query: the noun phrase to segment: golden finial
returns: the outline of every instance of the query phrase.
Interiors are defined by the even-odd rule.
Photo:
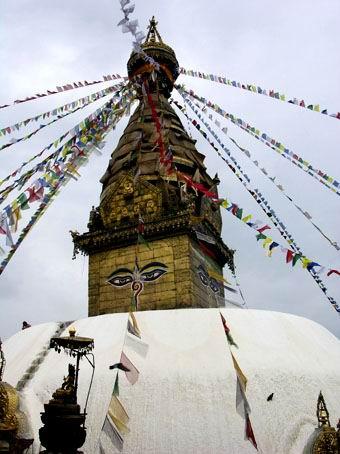
[[[330,426],[329,418],[329,414],[321,391],[320,392],[317,404],[317,415],[319,426],[320,427],[326,426]]]
[[[156,21],[155,16],[152,16],[152,18],[148,27],[148,33],[145,42],[146,43],[150,42],[151,43],[155,43],[157,38],[160,43],[163,43],[162,39],[157,29],[158,22]]]
[[[69,336],[71,337],[75,337],[76,331],[75,327],[73,326],[69,328]]]

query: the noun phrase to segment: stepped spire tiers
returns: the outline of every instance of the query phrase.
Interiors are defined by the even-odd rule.
[[[224,304],[223,267],[226,263],[233,270],[233,252],[223,242],[220,235],[222,226],[220,208],[216,202],[191,188],[179,178],[180,174],[216,194],[219,181],[217,175],[212,179],[207,172],[204,161],[205,156],[196,150],[195,141],[187,133],[168,100],[178,73],[178,64],[174,50],[164,43],[157,29],[157,22],[152,17],[145,42],[141,46],[143,52],[132,52],[128,62],[128,76],[138,94],[139,103],[110,159],[107,170],[101,179],[102,187],[99,208],[92,208],[87,234],[73,234],[75,249],[89,255],[89,315],[128,311],[132,309],[143,310],[197,307],[217,307]],[[161,157],[164,151],[174,171],[170,172]]]

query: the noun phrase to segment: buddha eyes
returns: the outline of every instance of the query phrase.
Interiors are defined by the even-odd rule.
[[[120,287],[124,286],[132,282],[132,276],[115,276],[108,280],[108,283],[115,286]]]
[[[141,274],[142,280],[146,282],[150,282],[155,280],[157,279],[167,272],[165,269],[157,268],[155,270],[149,271],[144,272]]]
[[[218,283],[214,278],[210,278],[210,287],[214,293],[217,293],[218,292],[220,287]]]
[[[201,265],[198,268],[198,274],[200,279],[204,286],[210,287],[211,290],[215,293],[219,292],[220,288],[220,285],[217,280],[209,276],[209,275],[205,268]]]
[[[204,274],[200,272],[199,273],[198,272],[200,279],[203,284],[203,285],[208,286],[209,284],[209,278]]]
[[[166,273],[167,273],[167,265],[159,262],[152,262],[139,269],[137,265],[133,271],[127,268],[120,268],[115,271],[107,278],[107,282],[112,285],[117,287],[121,287],[138,282],[151,282],[156,280]]]

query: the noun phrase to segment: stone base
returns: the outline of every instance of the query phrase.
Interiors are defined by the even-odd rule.
[[[144,289],[139,295],[139,301],[138,310],[151,310],[206,307],[218,307],[224,297],[223,286],[217,291],[210,286],[210,280],[203,282],[199,275],[199,266],[203,265],[207,270],[222,275],[222,269],[213,258],[208,256],[200,249],[198,244],[186,234],[150,241],[148,245],[142,244],[129,246],[92,254],[89,258],[89,315],[92,316],[118,312],[126,312],[135,308],[131,283],[120,287],[112,285],[106,281],[112,273],[122,268],[128,276],[128,270],[134,272],[136,254],[138,259],[138,266],[140,270],[154,262],[163,264],[167,272],[154,281],[144,282]]]

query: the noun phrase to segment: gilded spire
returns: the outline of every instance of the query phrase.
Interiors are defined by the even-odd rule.
[[[2,381],[5,368],[6,361],[5,358],[2,348],[2,342],[0,337],[0,382]]]
[[[329,413],[327,409],[325,401],[321,391],[320,392],[317,404],[317,410],[318,426],[321,427],[326,426],[330,426],[329,417]]]
[[[145,41],[144,44],[149,43],[155,43],[156,41],[156,37],[158,40],[158,42],[163,44],[163,41],[157,29],[158,21],[157,23],[154,16],[153,16],[148,27],[148,33]]]
[[[140,45],[144,53],[139,53],[134,50],[131,55],[127,64],[129,79],[133,80],[137,77],[141,77],[145,80],[149,80],[149,87],[150,91],[163,91],[169,99],[175,81],[179,74],[179,65],[174,50],[168,45],[164,43],[158,31],[157,27],[158,23],[153,15],[149,23],[147,35],[145,41]],[[154,65],[150,65],[148,57],[158,63],[157,73],[156,76],[158,80],[157,88],[150,78],[155,79],[154,69]]]

